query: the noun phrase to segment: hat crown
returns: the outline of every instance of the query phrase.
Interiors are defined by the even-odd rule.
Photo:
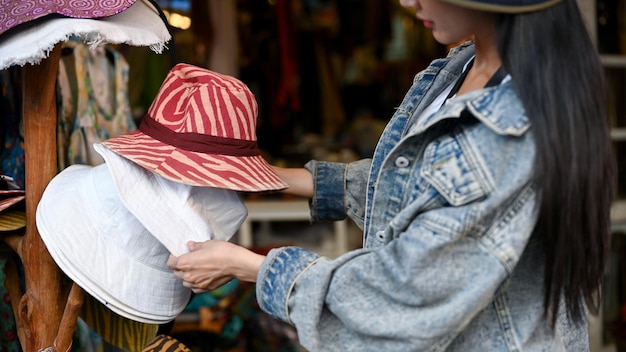
[[[177,64],[167,75],[145,118],[150,118],[162,125],[177,133],[192,133],[217,137],[252,141],[256,141],[256,119],[258,112],[258,108],[254,95],[244,83],[233,77],[221,74],[188,64]]]

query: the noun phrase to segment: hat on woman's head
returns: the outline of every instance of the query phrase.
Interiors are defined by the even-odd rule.
[[[522,13],[542,10],[552,6],[562,1],[563,0],[441,0],[461,7],[484,11],[503,13]]]
[[[10,29],[19,25],[48,15],[55,14],[67,17],[78,18],[90,18],[92,19],[105,17],[117,14],[125,10],[135,3],[136,0],[57,0],[52,1],[36,0],[8,0],[2,2],[0,8],[0,34]]]
[[[204,186],[250,192],[279,190],[287,187],[261,155],[257,146],[256,131],[256,122],[258,107],[254,96],[247,86],[236,78],[187,64],[177,64],[168,74],[147,113],[143,118],[138,130],[104,141],[106,147],[146,169],[173,181],[194,186]]]

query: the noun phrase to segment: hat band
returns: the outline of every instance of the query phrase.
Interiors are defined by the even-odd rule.
[[[159,123],[147,114],[146,114],[140,123],[139,130],[147,135],[168,145],[188,151],[209,154],[218,154],[232,156],[259,156],[260,152],[255,141],[206,135],[198,133],[188,132],[182,133],[176,132]]]

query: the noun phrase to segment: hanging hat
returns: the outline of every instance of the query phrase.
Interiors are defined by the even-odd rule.
[[[167,75],[138,130],[104,141],[103,144],[115,152],[145,168],[175,182],[196,186],[204,186],[250,192],[279,190],[287,187],[261,155],[257,146],[256,131],[256,122],[258,107],[254,96],[245,84],[233,77],[221,74],[188,64],[177,64]]]
[[[477,10],[501,13],[520,13],[531,12],[545,9],[554,5],[562,1],[563,0],[442,0],[444,1],[458,6]]]
[[[150,324],[162,324],[173,320],[184,308],[189,300],[190,292],[166,265],[170,253],[121,202],[107,164],[102,164],[95,167],[83,165],[72,165],[55,176],[47,186],[37,207],[36,222],[40,235],[52,257],[63,272],[87,292],[116,313],[129,319]],[[153,200],[145,199],[146,204]],[[161,206],[168,207],[168,203]]]
[[[101,18],[114,15],[125,10],[135,3],[136,0],[95,0],[87,1],[65,0],[46,1],[38,0],[10,0],[4,1],[0,7],[0,34],[21,24],[32,21],[39,18],[53,14],[75,18]]]
[[[109,168],[121,201],[132,214],[173,254],[179,256],[189,251],[186,245],[188,241],[201,242],[214,239],[221,240],[228,240],[234,235],[246,218],[247,210],[243,202],[235,191],[218,188],[191,186],[171,181],[145,169],[113,152],[101,144],[94,144],[94,148],[104,159]]]
[[[48,6],[62,8],[64,4],[73,4],[66,7],[78,6],[76,4],[101,4],[100,7],[110,9],[111,16],[96,18],[77,18],[57,16],[47,16],[20,26],[19,29],[4,32],[0,36],[0,69],[4,69],[14,65],[37,64],[47,57],[56,44],[65,41],[74,36],[82,39],[93,47],[106,43],[148,47],[160,54],[164,49],[171,36],[166,25],[159,14],[159,9],[154,4],[147,0],[88,0],[82,1],[70,0],[37,0],[36,3],[44,3]],[[29,3],[34,1],[10,0],[11,4]],[[8,11],[9,6],[0,6],[0,11]],[[21,9],[23,7],[13,5],[13,7]],[[10,19],[10,13],[4,13]],[[0,13],[0,20],[4,17]]]
[[[19,230],[24,229],[26,225],[26,215],[24,210],[7,210],[0,213],[0,232],[11,232]]]
[[[1,212],[10,207],[20,202],[25,199],[25,190],[0,190],[0,212]]]
[[[19,230],[24,228],[26,224],[25,209],[24,199],[25,199],[25,190],[0,190],[0,232],[9,232]]]

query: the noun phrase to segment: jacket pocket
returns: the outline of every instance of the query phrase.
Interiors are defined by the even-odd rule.
[[[462,147],[458,140],[452,137],[444,137],[429,144],[425,151],[424,158],[424,162],[420,171],[422,177],[444,197],[447,202],[454,206],[460,206],[484,197],[490,192],[485,179],[481,176],[487,174],[481,170],[481,165],[475,158],[471,158],[468,154]]]

